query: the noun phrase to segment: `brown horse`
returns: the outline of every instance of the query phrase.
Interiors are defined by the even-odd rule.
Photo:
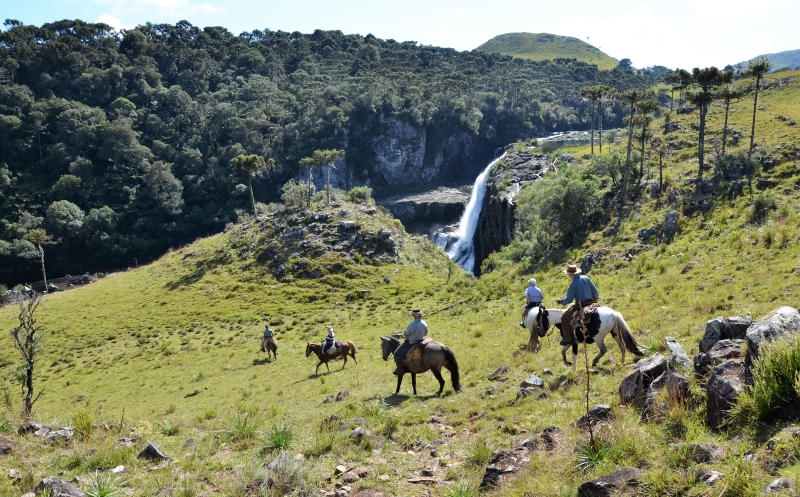
[[[261,352],[267,352],[268,356],[268,360],[270,357],[270,353],[272,353],[274,359],[277,359],[277,350],[278,346],[276,341],[274,337],[271,337],[262,339]]]
[[[424,349],[422,356],[423,367],[410,370],[404,362],[395,361],[398,371],[397,386],[395,394],[399,393],[404,373],[411,373],[413,392],[416,396],[416,374],[431,371],[440,384],[439,395],[443,392],[445,381],[440,373],[443,366],[450,371],[453,387],[456,392],[462,391],[458,366],[455,356],[451,349],[438,342],[434,341],[427,345]],[[396,338],[389,336],[381,336],[382,356],[384,361],[388,360],[389,356],[399,347],[401,342]]]
[[[318,369],[320,365],[325,364],[329,373],[328,361],[336,358],[340,356],[343,357],[344,361],[342,368],[346,365],[348,355],[352,356],[353,360],[358,364],[355,354],[356,354],[356,347],[354,343],[349,341],[339,341],[340,347],[331,349],[327,356],[322,350],[322,345],[315,343],[308,343],[306,349],[306,357],[310,356],[312,352],[315,353],[319,360],[319,362],[316,367],[315,374],[318,374]]]

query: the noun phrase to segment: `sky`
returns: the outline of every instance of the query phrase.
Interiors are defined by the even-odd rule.
[[[144,23],[175,23],[184,19],[197,26],[222,26],[236,34],[257,29],[310,32],[316,29],[339,30],[347,34],[372,34],[380,38],[470,50],[499,34],[514,32],[550,33],[575,37],[588,42],[616,59],[629,58],[637,68],[659,65],[675,68],[722,66],[750,59],[761,54],[800,49],[800,0],[680,0],[644,2],[628,0],[406,0],[400,1],[364,0],[0,0],[0,17],[37,25],[58,20],[76,18],[89,22],[104,22],[118,29],[128,29]]]

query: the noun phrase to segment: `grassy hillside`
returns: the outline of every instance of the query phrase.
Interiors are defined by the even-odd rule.
[[[561,271],[567,262],[577,262],[589,251],[606,254],[591,272],[604,303],[622,311],[646,352],[665,351],[664,336],[674,336],[692,355],[708,318],[752,314],[758,317],[781,305],[799,306],[800,208],[796,194],[800,173],[791,144],[800,142],[800,130],[775,116],[800,120],[800,72],[793,78],[762,92],[757,140],[760,152],[772,156],[777,164],[764,174],[775,181],[755,194],[766,207],[755,219],[748,196],[727,196],[727,183],[719,183],[706,212],[684,210],[695,198],[686,180],[696,176],[694,114],[677,116],[686,129],[667,136],[677,147],[666,167],[667,193],[658,198],[649,188],[634,189],[632,205],[614,235],[601,226],[577,246],[556,253],[532,268],[510,264],[476,279],[457,269],[425,239],[406,235],[396,221],[342,200],[336,208],[316,207],[314,212],[332,217],[304,225],[300,214],[275,211],[265,221],[238,225],[221,234],[175,250],[149,266],[108,277],[86,287],[46,297],[38,314],[47,336],[36,379],[44,394],[35,407],[36,419],[56,425],[97,426],[69,444],[53,448],[35,437],[6,434],[16,449],[0,463],[22,472],[22,482],[15,484],[0,473],[0,493],[17,496],[48,475],[59,474],[66,480],[123,465],[127,471],[115,480],[136,496],[150,496],[171,487],[176,495],[255,495],[248,487],[284,445],[305,465],[291,472],[295,488],[334,489],[325,478],[339,465],[367,468],[366,476],[351,486],[398,496],[475,496],[490,454],[520,437],[534,437],[551,424],[562,428],[555,450],[532,452],[530,468],[490,495],[575,495],[578,484],[623,466],[636,466],[644,472],[636,495],[758,495],[778,475],[800,479],[799,442],[783,434],[769,444],[765,443],[782,425],[714,433],[705,428],[705,391],[689,371],[692,395],[684,405],[666,397],[666,415],[651,423],[642,422],[637,407],[620,405],[617,389],[630,364],[621,364],[615,346],[591,376],[590,404],[610,403],[616,416],[599,434],[603,450],[587,450],[586,434],[572,423],[585,409],[586,378],[561,363],[557,336],[550,334],[537,355],[523,351],[527,335],[516,325],[525,280],[535,274],[548,302],[564,294],[568,281]],[[465,393],[455,395],[449,380],[443,397],[432,396],[438,385],[429,373],[418,377],[419,396],[412,397],[409,377],[396,397],[392,364],[380,360],[379,336],[404,328],[411,308],[423,308],[432,336],[450,346],[458,358]],[[314,240],[346,218],[354,221],[358,231],[366,235],[391,229],[399,252],[396,260],[335,252],[315,258],[308,254],[321,247]],[[359,364],[332,362],[330,373],[314,374],[315,360],[304,358],[305,343],[322,339],[325,325],[335,326],[338,339],[355,341]],[[0,368],[11,403],[0,429],[11,432],[19,403],[14,377],[17,359],[8,339],[0,341]],[[681,211],[680,232],[672,243],[639,244],[638,231],[661,223],[668,208]],[[683,441],[724,445],[727,455],[717,464],[698,464],[668,444]],[[277,361],[267,361],[257,346],[264,319],[272,322],[280,345]],[[147,439],[178,460],[166,466],[135,459]],[[545,379],[545,398],[517,397],[519,384],[532,372]],[[743,100],[732,110],[730,127],[748,130],[750,102]],[[430,487],[408,482],[433,458],[440,463]],[[694,478],[700,467],[710,467],[726,475],[712,489]],[[287,238],[287,227],[307,227],[308,252],[295,249],[305,241]],[[709,111],[709,141],[720,134],[721,108]],[[15,325],[15,307],[0,308],[0,328],[9,329]],[[764,465],[779,454],[788,454],[783,465],[770,473]],[[286,273],[276,273],[274,249],[286,257]],[[358,423],[376,439],[348,437]],[[133,448],[115,444],[118,437],[142,437]],[[504,363],[511,369],[500,381],[488,377]],[[344,389],[351,395],[338,402],[327,402]],[[658,177],[653,164],[648,163],[648,178]],[[570,151],[580,158],[586,147]],[[264,495],[282,495],[275,487]],[[318,270],[320,279],[304,276]],[[755,462],[741,458],[756,453]]]
[[[781,52],[769,54],[762,54],[753,58],[756,59],[763,57],[770,59],[773,63],[773,69],[777,70],[786,67],[794,69],[800,67],[800,49],[796,50],[789,50]],[[747,60],[742,63],[746,68],[747,64]]]
[[[558,58],[574,58],[579,61],[597,65],[600,70],[609,70],[614,68],[618,65],[618,61],[591,45],[576,38],[543,33],[507,33],[495,37],[476,48],[479,52],[496,53],[531,60],[552,60]]]

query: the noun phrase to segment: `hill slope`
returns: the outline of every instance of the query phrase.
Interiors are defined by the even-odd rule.
[[[765,57],[769,59],[773,62],[773,69],[776,70],[785,67],[793,69],[800,67],[800,49],[790,50],[776,53],[757,55],[754,59]],[[746,67],[747,65],[747,60],[741,63]]]
[[[576,38],[543,33],[507,33],[495,37],[476,48],[477,52],[498,53],[524,59],[539,61],[560,58],[574,58],[581,62],[597,65],[600,70],[610,70],[618,66],[618,61],[595,47]]]

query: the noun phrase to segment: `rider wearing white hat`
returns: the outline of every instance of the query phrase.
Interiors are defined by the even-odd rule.
[[[405,341],[395,350],[394,354],[395,360],[402,363],[405,359],[405,357],[409,350],[416,344],[420,342],[428,332],[428,328],[426,322],[422,318],[421,310],[412,310],[411,314],[414,319],[403,332],[406,337]],[[397,369],[392,373],[398,374]]]
[[[539,306],[544,299],[543,291],[537,287],[537,282],[535,278],[531,278],[528,280],[529,286],[524,293],[524,297],[526,300],[526,305],[522,313],[522,322],[520,322],[520,326],[525,328],[524,320],[531,308]]]

